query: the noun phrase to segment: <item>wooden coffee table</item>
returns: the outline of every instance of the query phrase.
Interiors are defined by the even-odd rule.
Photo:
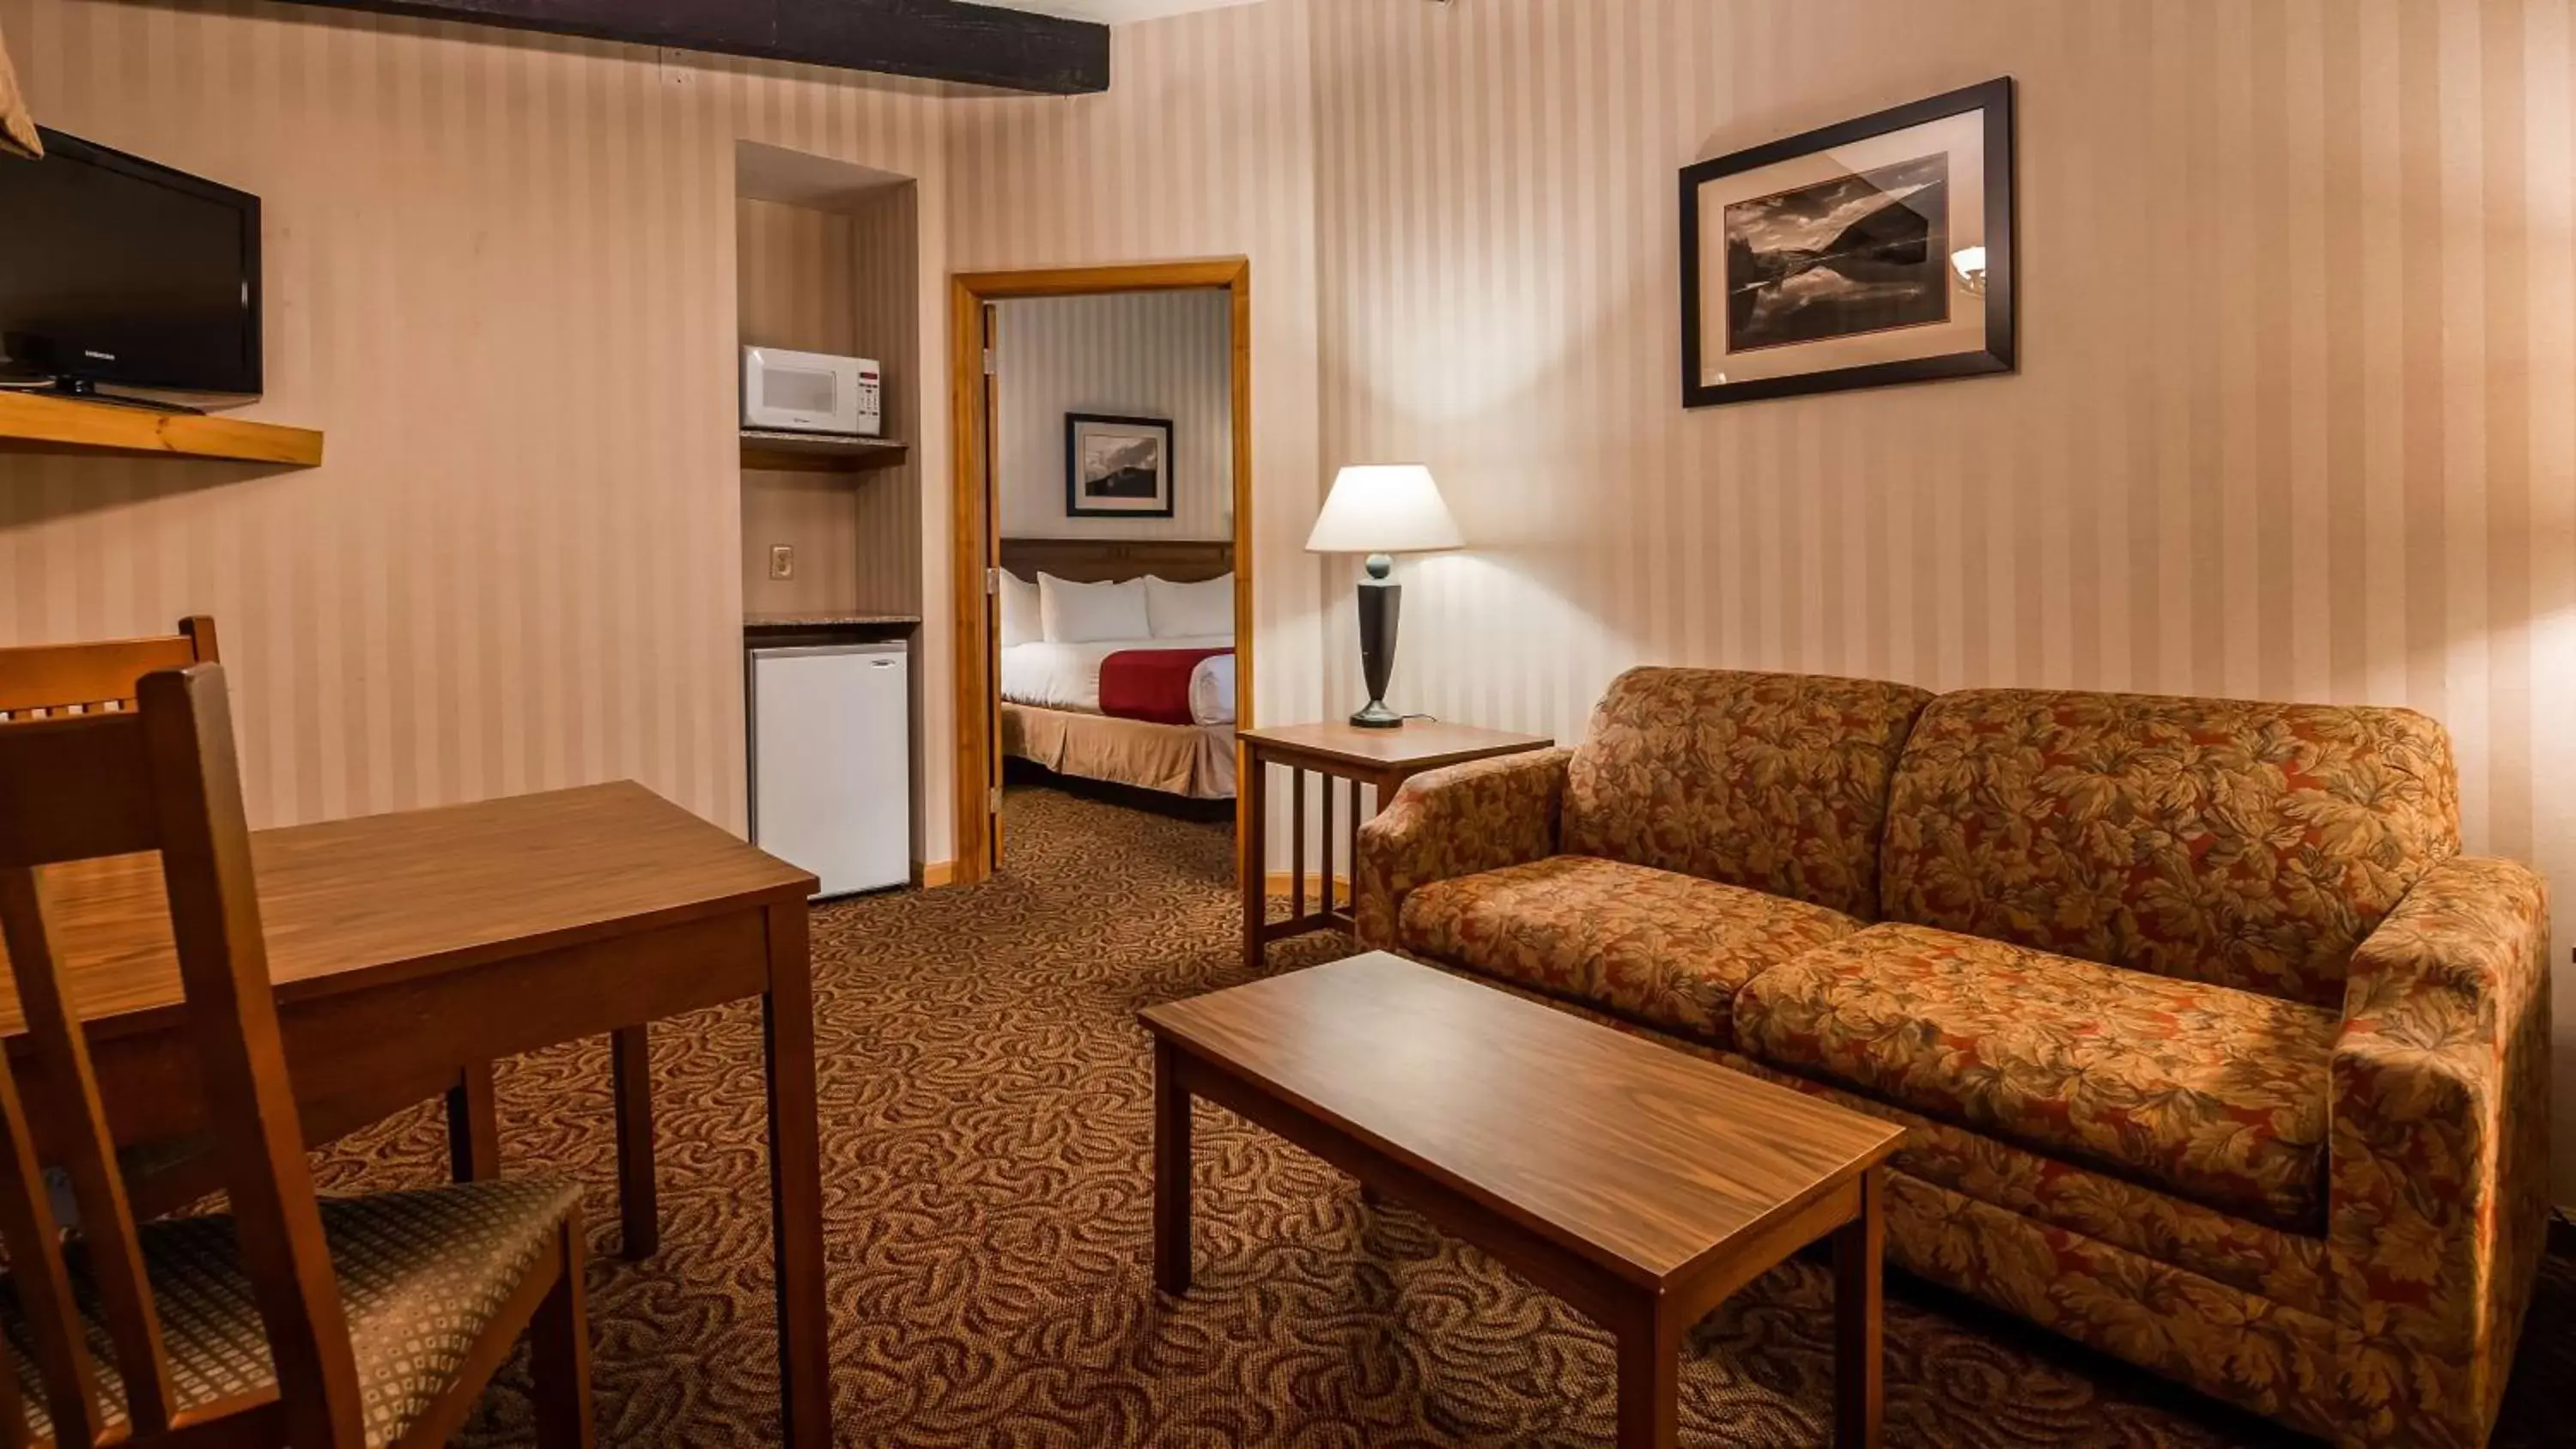
[[[1158,1288],[1179,1295],[1190,1285],[1190,1102],[1203,1097],[1304,1148],[1492,1255],[1610,1330],[1618,1342],[1618,1442],[1622,1449],[1667,1449],[1676,1444],[1680,1347],[1686,1330],[1739,1287],[1811,1243],[1832,1238],[1837,1313],[1837,1446],[1877,1445],[1881,1420],[1881,1164],[1902,1139],[1903,1129],[1392,955],[1373,953],[1140,1012],[1156,1043],[1155,1274]]]

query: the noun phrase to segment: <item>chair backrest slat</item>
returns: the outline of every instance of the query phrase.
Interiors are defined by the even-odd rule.
[[[148,1274],[83,1031],[59,988],[61,974],[37,873],[28,867],[0,867],[0,925],[11,961],[53,961],[54,968],[18,971],[12,977],[41,1068],[51,1077],[55,1099],[80,1114],[82,1131],[72,1137],[64,1168],[71,1182],[103,1316],[116,1352],[129,1418],[138,1437],[167,1431],[176,1400],[159,1319],[148,1286]]]
[[[133,711],[0,723],[0,795],[50,768],[65,777],[33,812],[10,811],[0,830],[0,870],[157,848],[182,984],[188,1037],[233,1212],[243,1267],[268,1333],[289,1440],[301,1449],[364,1443],[353,1351],[329,1260],[270,985],[222,670],[201,665],[141,678]],[[24,869],[0,882],[0,912],[37,1067],[24,1080],[44,1089],[31,1103],[46,1119],[45,1141],[75,1144],[73,1174],[105,1317],[128,1375],[156,1373],[159,1349],[125,1191],[73,1014],[78,1002],[46,931],[40,882]],[[43,1195],[18,1083],[0,1083],[0,1114],[12,1138],[0,1171],[0,1223],[33,1320],[48,1312],[37,1300],[64,1277]],[[85,1350],[74,1341],[59,1372],[40,1334],[38,1363],[58,1425],[81,1425]],[[119,823],[113,831],[80,823],[80,803]],[[122,1276],[131,1299],[121,1314],[107,1279]],[[136,1401],[128,1408],[141,1426],[149,1407]]]
[[[193,616],[180,622],[177,634],[110,641],[0,648],[0,719],[41,718],[132,709],[136,682],[146,673],[218,661],[215,625],[210,617]]]

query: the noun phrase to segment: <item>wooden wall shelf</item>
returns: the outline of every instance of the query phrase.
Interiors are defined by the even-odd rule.
[[[744,429],[740,434],[742,467],[756,470],[854,472],[893,466],[903,461],[909,449],[903,442],[879,438],[845,437],[777,431]]]
[[[108,455],[197,458],[301,467],[319,466],[323,458],[324,436],[320,431],[206,415],[172,413],[19,392],[0,391],[0,451],[73,455]]]

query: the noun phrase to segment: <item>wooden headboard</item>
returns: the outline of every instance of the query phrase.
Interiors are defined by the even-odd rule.
[[[1175,582],[1198,582],[1216,578],[1232,571],[1234,547],[1231,541],[1002,538],[1000,545],[1001,565],[1024,579],[1033,580],[1040,571],[1075,582],[1117,582],[1153,575]]]

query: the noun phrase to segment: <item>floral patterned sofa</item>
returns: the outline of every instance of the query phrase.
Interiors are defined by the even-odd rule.
[[[1362,940],[1476,975],[1914,1128],[1890,1178],[1891,1261],[2106,1351],[2311,1433],[2353,1444],[2483,1445],[2498,1406],[2547,1225],[2547,921],[2543,882],[2522,864],[2460,855],[2454,764],[2441,726],[2411,711],[2085,693],[1983,690],[1938,696],[1894,683],[1802,676],[1642,668],[1613,683],[1581,748],[1482,762],[1415,778],[1362,833],[1357,904]]]

